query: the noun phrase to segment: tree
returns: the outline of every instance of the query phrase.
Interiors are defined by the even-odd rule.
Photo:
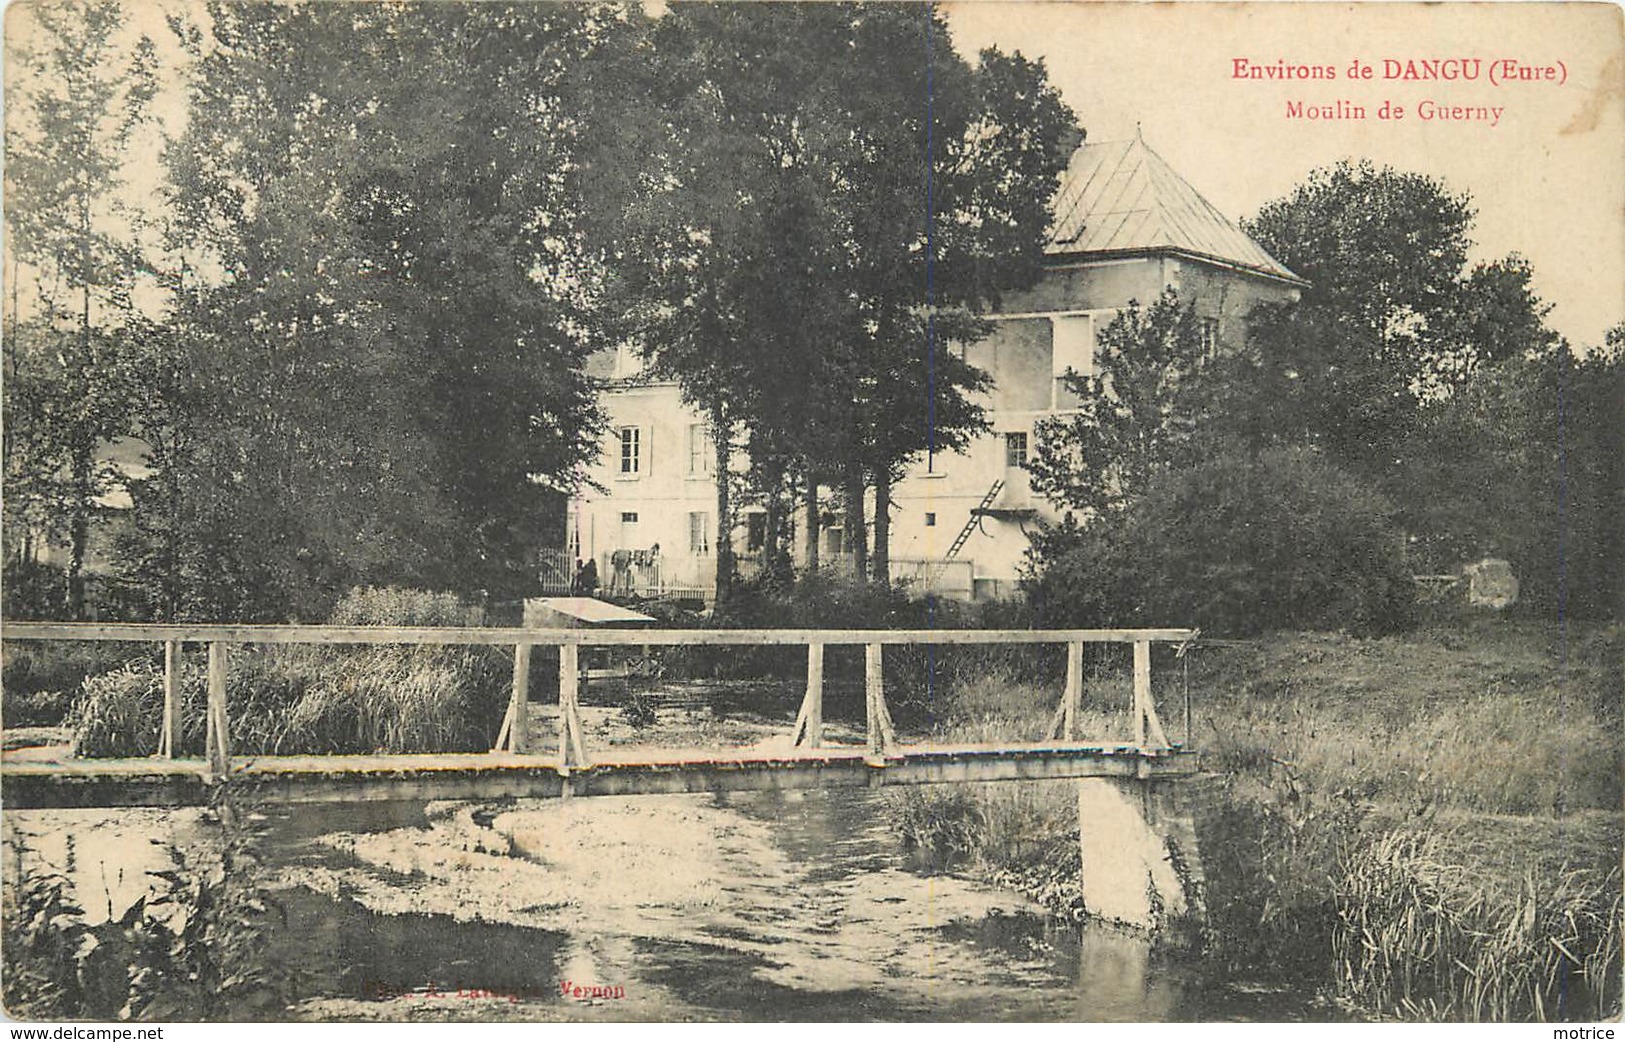
[[[1072,113],[1049,84],[1043,65],[988,48],[974,66],[955,53],[946,27],[935,8],[882,7],[872,10],[850,51],[858,66],[843,73],[855,108],[854,120],[875,142],[852,157],[852,271],[859,309],[845,385],[854,389],[850,444],[842,451],[848,522],[860,569],[865,555],[862,501],[865,484],[875,488],[873,579],[889,581],[890,486],[921,453],[962,449],[986,424],[975,397],[989,386],[989,378],[948,346],[975,342],[992,329],[975,315],[997,305],[1005,293],[1031,286],[1040,277],[1053,197],[1064,169],[1081,138]],[[899,61],[895,56],[912,53],[922,60]]]
[[[1481,365],[1550,346],[1551,335],[1542,322],[1547,308],[1530,292],[1528,265],[1516,255],[1466,271],[1474,209],[1469,198],[1424,175],[1346,162],[1316,171],[1287,198],[1268,204],[1244,227],[1271,253],[1310,282],[1299,303],[1258,316],[1250,344],[1262,391],[1283,433],[1324,446],[1345,465],[1381,483],[1393,468],[1397,447],[1413,432],[1423,402],[1465,384]]]
[[[136,362],[146,331],[130,300],[138,261],[130,244],[130,215],[121,198],[121,165],[154,91],[154,49],[149,39],[125,42],[123,8],[111,0],[54,0],[26,6],[8,36],[8,58],[19,73],[7,108],[6,221],[13,271],[6,355],[6,507],[10,564],[18,551],[31,555],[33,533],[43,528],[47,537],[66,537],[68,548],[66,611],[75,618],[85,615],[84,569],[97,498],[106,490],[109,476],[97,461],[98,446],[122,433],[136,392]],[[25,269],[33,276],[33,293],[25,310],[18,285]]]
[[[748,433],[759,486],[769,490],[798,480],[815,516],[819,482],[843,485],[850,547],[866,572],[864,490],[873,482],[882,500],[904,463],[929,447],[961,445],[983,422],[971,399],[986,378],[943,347],[947,336],[971,339],[984,333],[969,315],[1000,292],[1030,283],[1038,274],[1050,197],[1076,139],[1070,116],[1035,64],[989,51],[975,70],[951,51],[944,23],[931,7],[832,5],[680,6],[661,19],[652,37],[659,74],[650,88],[661,117],[652,121],[654,166],[631,216],[627,272],[631,298],[642,300],[638,332],[655,372],[678,379],[686,399],[708,414],[718,439],[719,468],[736,426]],[[719,482],[718,596],[731,584],[729,504]],[[876,514],[877,542],[884,548],[888,520],[883,509]]]
[[[149,527],[154,537],[179,524],[190,552],[208,553],[215,591],[193,610],[241,615],[322,614],[348,585],[396,582],[517,597],[535,574],[530,552],[545,537],[578,464],[596,450],[600,420],[581,362],[601,341],[598,255],[588,239],[594,168],[601,135],[619,133],[600,70],[618,62],[628,24],[617,9],[532,4],[307,6],[249,4],[214,7],[208,48],[200,47],[187,136],[170,151],[176,256],[194,273],[172,314],[176,409],[156,423],[169,446],[146,502],[168,512]]]
[[[1469,199],[1426,176],[1345,161],[1316,170],[1285,199],[1265,205],[1245,229],[1284,264],[1310,282],[1303,295],[1304,304],[1326,309],[1379,345],[1394,364],[1418,367],[1411,375],[1419,375],[1425,359],[1419,345],[1456,307],[1474,213]]]
[[[1065,373],[1067,387],[1081,400],[1079,408],[1071,417],[1047,417],[1038,422],[1035,449],[1029,461],[1033,490],[1088,519],[1117,511],[1142,494],[1156,475],[1195,459],[1201,438],[1214,434],[1222,410],[1213,408],[1213,386],[1221,381],[1219,362],[1210,363],[1200,324],[1191,305],[1182,303],[1173,288],[1168,288],[1147,308],[1132,300],[1100,333],[1095,374]]]

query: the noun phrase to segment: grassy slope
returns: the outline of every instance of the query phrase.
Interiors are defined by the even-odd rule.
[[[1328,634],[1281,635],[1241,647],[1202,650],[1193,666],[1191,682],[1197,707],[1195,741],[1218,770],[1247,771],[1270,759],[1282,761],[1319,792],[1348,789],[1356,797],[1384,803],[1435,802],[1445,807],[1503,814],[1558,814],[1577,809],[1620,808],[1620,648],[1618,632],[1572,634],[1566,643],[1552,627],[1484,620],[1469,627],[1426,631],[1408,636],[1363,640]]]

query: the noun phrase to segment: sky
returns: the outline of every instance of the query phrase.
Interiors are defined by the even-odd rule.
[[[1554,307],[1549,322],[1578,347],[1600,343],[1605,330],[1625,319],[1625,47],[1617,4],[1199,3],[1130,4],[1079,0],[961,0],[944,4],[958,48],[967,55],[990,45],[1041,59],[1092,140],[1119,140],[1137,133],[1224,214],[1238,219],[1287,194],[1313,169],[1349,156],[1435,176],[1477,203],[1475,262],[1520,252],[1531,261],[1537,292]],[[1388,79],[1385,63],[1425,59],[1478,59],[1477,80],[1425,81]],[[133,26],[167,42],[163,14],[193,6],[192,0],[128,0]],[[1334,80],[1238,79],[1237,58],[1253,66],[1318,66],[1336,71]],[[1561,68],[1561,81],[1488,82],[1489,73],[1507,59],[1529,68]],[[1337,108],[1363,107],[1365,119],[1308,120],[1289,116],[1288,102]],[[151,193],[159,180],[156,141],[129,175],[134,194]],[[1424,105],[1500,110],[1491,120],[1422,120]],[[158,101],[172,132],[183,122],[184,98],[177,82]],[[9,43],[26,34],[25,4],[10,4],[6,12]],[[1372,79],[1348,80],[1349,65],[1358,60],[1372,66]],[[1379,118],[1385,99],[1408,110],[1401,121]]]
[[[1227,216],[1240,219],[1288,193],[1314,168],[1359,158],[1442,179],[1453,191],[1469,193],[1477,207],[1474,261],[1522,253],[1534,269],[1536,291],[1554,307],[1548,322],[1578,347],[1600,343],[1607,328],[1625,319],[1625,64],[1619,7],[1612,4],[1418,4],[1009,2],[966,0],[945,5],[957,48],[968,54],[990,45],[1041,59],[1092,141],[1118,140],[1142,133],[1147,143]],[[1335,70],[1336,79],[1237,79],[1236,58],[1252,66],[1318,66]],[[1385,78],[1424,60],[1468,60],[1438,70],[1458,72],[1455,81]],[[1289,101],[1350,116],[1363,107],[1365,119],[1310,120],[1289,115]],[[1485,119],[1421,119],[1440,109],[1502,109]],[[1525,69],[1555,70],[1558,81],[1507,79],[1502,61]],[[1370,65],[1373,76],[1351,81],[1346,73],[1355,60]],[[1406,110],[1401,120],[1379,118],[1384,100]]]

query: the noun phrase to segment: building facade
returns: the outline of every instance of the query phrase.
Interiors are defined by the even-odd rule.
[[[1044,275],[1034,288],[1004,299],[989,337],[961,348],[967,360],[991,374],[994,385],[984,402],[992,429],[961,452],[922,458],[893,489],[892,577],[949,596],[972,600],[1012,596],[1034,522],[1056,518],[1054,508],[1031,491],[1026,465],[1039,419],[1065,414],[1079,405],[1062,380],[1067,371],[1093,372],[1098,335],[1131,300],[1149,304],[1170,286],[1195,310],[1215,352],[1244,343],[1249,315],[1256,304],[1295,301],[1304,283],[1222,215],[1140,139],[1083,145],[1074,155],[1053,204],[1054,221]],[[640,380],[636,360],[625,348],[595,357],[595,373],[605,381],[603,403],[610,422],[606,449],[571,502],[568,528],[571,553],[596,559],[603,586],[642,592],[674,588],[707,591],[714,577],[715,477],[711,444],[701,418],[682,404],[676,385]],[[742,563],[759,544],[762,517],[747,505],[734,535]],[[833,528],[822,533],[826,552],[839,549],[842,533]]]

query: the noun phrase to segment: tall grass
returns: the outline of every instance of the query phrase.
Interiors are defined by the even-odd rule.
[[[1550,876],[1529,873],[1514,887],[1453,862],[1430,833],[1401,827],[1382,835],[1346,860],[1336,887],[1340,918],[1332,942],[1338,980],[1344,993],[1359,1003],[1418,1020],[1598,1020],[1617,1016],[1620,1003],[1622,883],[1618,868],[1603,874],[1577,869]]]
[[[480,647],[388,645],[353,647],[270,645],[235,649],[229,659],[227,694],[232,748],[245,754],[314,754],[482,751],[492,747],[508,698],[512,664],[501,649]],[[151,660],[138,660],[86,680],[70,716],[79,756],[112,757],[149,755],[156,750],[162,714],[162,669]],[[334,612],[334,623],[347,625],[447,625],[471,622],[474,616],[450,595],[366,588],[345,599]],[[202,754],[206,674],[200,654],[184,659],[179,674],[183,715],[178,750],[189,755]]]

